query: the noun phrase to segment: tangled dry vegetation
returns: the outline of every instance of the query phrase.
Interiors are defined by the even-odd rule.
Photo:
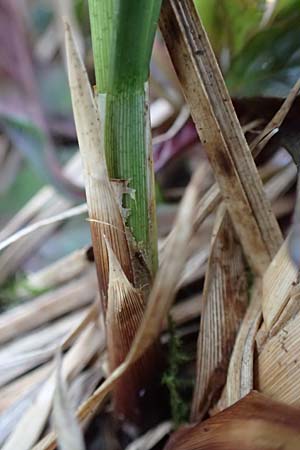
[[[125,449],[130,450],[160,448],[171,450],[238,449],[298,449],[300,444],[300,371],[299,336],[300,306],[296,247],[299,241],[299,220],[297,207],[294,211],[297,168],[292,160],[270,158],[257,166],[255,160],[278,133],[284,139],[282,125],[288,120],[300,88],[300,80],[269,117],[244,115],[238,119],[204,29],[191,0],[168,0],[163,3],[159,25],[202,144],[210,160],[211,170],[204,158],[200,160],[180,202],[173,225],[160,229],[166,217],[159,213],[159,268],[153,281],[125,225],[124,212],[120,201],[128,186],[109,178],[103,148],[98,108],[69,24],[65,23],[67,64],[77,134],[82,160],[87,203],[70,209],[71,203],[50,187],[42,188],[0,232],[0,281],[15,272],[32,248],[45,240],[58,223],[72,215],[88,213],[94,249],[82,248],[47,267],[28,275],[27,282],[31,287],[44,292],[0,315],[0,442],[3,450],[53,450],[58,442],[62,449],[83,450],[85,446],[82,430],[97,430],[96,448]],[[65,174],[75,181],[80,171],[80,162],[77,154],[65,168]],[[278,219],[294,213],[294,221],[285,239],[282,234]],[[182,419],[190,424],[174,429]],[[188,378],[193,380],[192,387],[183,385]],[[185,288],[196,283],[196,291]],[[198,282],[206,276],[201,290]]]

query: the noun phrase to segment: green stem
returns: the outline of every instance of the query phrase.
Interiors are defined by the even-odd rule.
[[[96,87],[103,127],[106,160],[110,177],[128,181],[128,187],[132,189],[133,196],[126,195],[124,199],[124,206],[130,210],[127,223],[139,248],[144,256],[150,272],[154,274],[157,267],[157,250],[156,215],[150,126],[147,95],[147,83],[151,52],[160,8],[161,0],[89,0],[92,37],[96,78]]]

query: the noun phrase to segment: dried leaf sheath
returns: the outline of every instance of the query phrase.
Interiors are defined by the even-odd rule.
[[[236,239],[229,215],[223,208],[216,220],[207,272],[204,286],[202,312],[197,352],[197,374],[191,416],[193,420],[202,418],[217,396],[225,383],[229,361],[235,338],[247,306],[247,287],[244,262],[241,248]]]
[[[100,288],[104,309],[106,309],[107,303],[108,271],[108,257],[103,235],[106,236],[128,279],[133,282],[132,268],[129,249],[125,233],[125,228],[119,207],[112,187],[108,177],[103,148],[103,142],[101,137],[99,116],[86,72],[73,39],[70,27],[66,23],[66,48],[69,80],[75,121],[78,138],[84,169],[86,193],[89,212],[91,233]]]
[[[109,244],[107,244],[109,259],[109,271],[108,304],[106,319],[107,329],[107,340],[110,369],[112,371],[118,367],[125,359],[130,349],[137,330],[142,320],[145,307],[145,303],[141,292],[133,287],[126,277],[120,265]],[[144,355],[133,364],[117,383],[114,389],[114,398],[115,410],[119,416],[123,416],[137,423],[141,420],[141,409],[142,397],[144,397],[155,378],[153,368],[155,367],[158,374],[158,349],[155,344],[148,349]]]

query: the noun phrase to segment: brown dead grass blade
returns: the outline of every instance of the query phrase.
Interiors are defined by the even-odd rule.
[[[207,150],[217,180],[234,226],[239,237],[246,255],[256,273],[263,274],[270,261],[277,251],[282,241],[281,233],[277,222],[263,191],[262,184],[252,157],[235,113],[215,58],[204,29],[195,9],[193,1],[168,0],[163,3],[160,25],[175,68],[179,77],[201,140]]]
[[[61,365],[61,356],[59,353],[57,359],[56,382],[54,395],[53,410],[52,418],[57,435],[57,439],[60,450],[84,450],[85,448],[82,432],[75,418],[75,411],[72,410],[68,393],[66,383],[62,376]]]
[[[193,399],[191,418],[194,421],[203,417],[208,409],[217,398],[226,380],[227,370],[236,335],[247,307],[247,282],[242,250],[235,236],[230,218],[224,207],[222,207],[216,220],[212,241],[202,300],[202,310],[197,349],[197,365],[196,382]]]

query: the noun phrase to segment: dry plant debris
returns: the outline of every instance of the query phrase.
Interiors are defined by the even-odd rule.
[[[157,127],[165,125],[154,140],[155,146],[174,140],[189,123],[189,110],[212,168],[203,157],[196,162],[193,175],[185,190],[172,225],[168,222],[160,239],[159,254],[160,266],[153,280],[126,224],[126,212],[122,207],[122,197],[131,193],[126,184],[109,178],[104,153],[99,112],[81,56],[84,44],[69,1],[63,7],[56,5],[56,16],[67,10],[81,51],[77,51],[70,26],[66,23],[66,55],[76,128],[83,165],[83,174],[87,203],[74,207],[74,200],[65,198],[49,186],[42,189],[0,231],[0,281],[4,282],[21,266],[21,262],[65,219],[88,211],[93,250],[83,247],[40,270],[33,271],[17,288],[17,295],[27,297],[23,303],[0,314],[0,446],[5,450],[17,450],[86,449],[83,434],[103,414],[125,416],[143,427],[139,395],[148,389],[159,409],[160,391],[150,390],[155,378],[161,377],[162,357],[168,335],[167,317],[170,311],[177,331],[187,348],[193,340],[193,356],[184,367],[184,376],[192,376],[194,380],[193,392],[185,407],[190,407],[190,425],[183,426],[176,432],[169,413],[139,436],[122,425],[117,426],[132,442],[119,444],[114,431],[110,429],[112,448],[129,450],[151,449],[171,436],[164,450],[240,449],[261,450],[277,448],[295,450],[300,447],[300,395],[299,391],[300,363],[299,345],[300,297],[299,271],[291,258],[291,234],[283,224],[284,240],[278,221],[293,214],[295,185],[297,170],[293,162],[270,158],[256,167],[255,160],[278,134],[283,143],[283,127],[297,98],[300,86],[299,79],[283,102],[267,117],[254,117],[242,126],[238,120],[204,28],[191,0],[165,0],[161,12],[160,27],[186,100],[185,105],[180,91],[169,90],[154,102],[166,102],[168,106],[153,119]],[[52,47],[46,47],[48,33],[35,51],[47,59],[62,45],[62,27]],[[82,178],[78,154],[65,166],[64,175],[76,182]],[[171,69],[163,68],[162,80],[168,74],[178,88],[178,81]],[[153,90],[161,94],[165,89],[154,79]],[[154,61],[161,60],[160,52],[154,49]],[[52,36],[59,22],[47,31]],[[35,294],[28,292],[28,286],[41,292]],[[248,143],[244,135],[253,137]]]

